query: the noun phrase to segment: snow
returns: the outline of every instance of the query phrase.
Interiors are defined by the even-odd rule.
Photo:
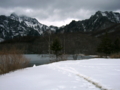
[[[3,33],[3,37],[5,37],[5,32],[3,30],[2,35]]]
[[[13,20],[15,20],[17,19],[13,16],[9,17]]]
[[[49,27],[46,27],[46,29],[49,29]]]
[[[114,16],[117,22],[120,23],[120,18],[117,14],[113,13]]]
[[[9,21],[8,20],[4,20],[4,21],[7,25]]]
[[[76,60],[77,61],[73,60],[64,61],[48,64],[39,66],[35,66],[33,67],[15,71],[4,75],[0,75],[0,89],[3,90],[120,90],[120,59],[106,59],[96,58],[94,59]]]
[[[118,23],[120,23],[120,19],[117,15],[116,19]]]
[[[14,33],[14,36],[18,36],[20,34],[18,33]]]
[[[26,26],[33,27],[37,26],[37,24],[32,24],[34,23],[26,21],[24,22],[28,25]]]
[[[0,38],[0,42],[3,42],[5,40],[2,38]]]
[[[2,26],[1,24],[0,27],[4,28],[3,24]]]
[[[84,31],[85,33],[86,31],[84,24],[82,24]]]
[[[53,28],[50,28],[51,31],[55,31],[57,29]]]
[[[35,63],[33,66],[34,67],[36,67]]]
[[[10,15],[10,17],[13,21],[14,20],[18,21],[19,17],[17,14],[13,13]]]
[[[98,18],[94,21],[95,24],[96,22],[98,19]]]
[[[22,18],[19,17],[19,22],[21,23],[23,21]]]
[[[107,16],[105,12],[100,13],[103,15],[101,16]]]
[[[41,28],[45,25],[40,24],[39,23],[39,27]]]
[[[41,36],[43,33],[43,31],[41,30],[38,32]]]

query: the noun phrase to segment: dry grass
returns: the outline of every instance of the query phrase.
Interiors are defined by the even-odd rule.
[[[29,63],[28,59],[23,56],[20,50],[15,49],[17,48],[13,48],[9,50],[6,49],[2,49],[0,52],[0,74],[8,73],[8,72],[23,68],[25,68],[28,64]]]
[[[116,53],[118,54],[113,54],[109,56],[112,58],[120,58],[120,53]]]
[[[67,60],[68,56],[67,54],[63,54],[58,56],[58,60],[61,61]]]

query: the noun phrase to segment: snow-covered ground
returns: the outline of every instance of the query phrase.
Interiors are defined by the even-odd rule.
[[[0,75],[0,90],[120,90],[120,59],[105,59],[97,58],[95,59],[78,60],[74,61],[70,60],[68,61],[64,61],[48,64],[39,66],[35,66],[33,67],[20,70],[3,75]]]

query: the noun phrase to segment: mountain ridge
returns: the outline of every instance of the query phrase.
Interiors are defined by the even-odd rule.
[[[49,27],[46,25],[39,23],[37,19],[25,16],[18,16],[17,14],[13,13],[9,16],[1,15],[0,18],[0,38],[7,39],[11,39],[15,37],[24,36],[30,35],[31,36],[39,36],[43,34],[48,30],[54,31],[57,27],[51,26]]]
[[[52,33],[59,33],[76,32],[93,32],[105,29],[112,26],[112,25],[120,23],[120,13],[116,12],[109,11],[101,12],[103,11],[98,11],[88,19],[76,21],[74,20],[68,24],[64,26],[60,27],[52,26],[48,26],[40,23],[37,19],[22,15],[23,16],[18,16],[17,14],[13,13],[9,16],[1,15],[0,16],[0,41],[6,40],[7,39],[11,39],[15,37],[30,36],[39,36]]]
[[[67,32],[92,32],[97,30],[101,30],[109,27],[115,24],[120,23],[120,13],[110,11],[100,12],[102,11],[98,11],[88,19],[83,20],[79,21],[76,21],[74,20],[67,25],[63,28],[62,27],[59,31],[58,29],[58,32],[64,32],[62,31]]]

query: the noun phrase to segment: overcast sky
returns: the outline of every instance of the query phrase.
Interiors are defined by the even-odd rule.
[[[19,15],[24,15],[36,18],[39,22],[47,25],[51,25],[60,26],[68,24],[71,20],[81,20],[89,18],[91,15],[95,14],[95,12],[99,10],[102,11],[115,11],[120,12],[120,0],[0,0],[0,15],[9,15],[14,12],[15,13]]]

